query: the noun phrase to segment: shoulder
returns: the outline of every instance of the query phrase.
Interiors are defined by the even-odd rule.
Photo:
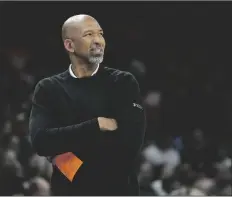
[[[34,89],[33,97],[32,98],[32,102],[42,103],[48,101],[53,102],[54,98],[57,98],[59,94],[60,86],[59,84],[62,79],[63,81],[63,73],[59,73],[49,77],[44,78],[38,81]]]
[[[132,82],[137,83],[137,81],[133,74],[127,71],[123,71],[118,69],[106,67],[104,67],[106,72],[107,72],[110,77],[115,81],[113,82],[119,82],[128,83]]]
[[[63,80],[64,80],[65,73],[68,71],[66,71],[61,73],[55,74],[53,75],[42,79],[38,81],[38,83],[36,85],[35,90],[38,89],[42,88],[48,90],[53,90],[57,87],[58,87],[59,82]]]
[[[110,79],[110,84],[112,84],[114,88],[115,92],[117,92],[121,94],[136,94],[140,93],[140,88],[138,83],[135,77],[132,73],[125,71],[120,70],[112,68],[108,68],[106,67],[105,69],[108,73],[108,75]]]
[[[61,81],[64,77],[63,78],[64,73],[59,73],[42,79],[38,81],[34,89],[34,92],[32,97],[32,101],[37,102],[43,101],[46,100],[51,100],[58,97],[60,91],[60,85],[59,85]]]

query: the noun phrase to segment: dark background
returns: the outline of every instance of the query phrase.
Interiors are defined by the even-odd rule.
[[[32,168],[30,162],[32,157],[42,160],[35,156],[25,136],[28,129],[28,118],[30,110],[30,101],[34,86],[40,79],[63,71],[69,67],[69,61],[62,44],[61,35],[61,27],[64,21],[69,17],[76,14],[90,14],[98,20],[103,29],[107,45],[104,65],[132,72],[139,81],[147,113],[147,128],[146,143],[161,141],[169,136],[173,139],[189,139],[196,129],[200,130],[206,141],[210,141],[209,153],[216,152],[218,147],[223,147],[230,155],[231,151],[232,130],[231,57],[232,31],[231,27],[232,9],[232,3],[227,2],[149,2],[5,2],[0,2],[0,48],[1,62],[0,66],[1,110],[1,131],[2,163],[6,161],[5,157],[11,157],[6,151],[17,152],[16,156],[19,168],[24,169],[20,179],[15,185],[17,186],[23,182],[25,191],[25,181],[29,186],[28,180],[38,174],[25,172]],[[8,190],[3,188],[2,194],[7,195]],[[138,65],[132,64],[133,60],[139,61]],[[16,144],[13,148],[9,145],[12,141]],[[149,100],[148,95],[155,95]],[[22,193],[20,189],[14,192]]]

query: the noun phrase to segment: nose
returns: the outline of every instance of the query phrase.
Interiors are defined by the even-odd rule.
[[[94,35],[93,42],[94,44],[98,46],[101,46],[102,48],[103,44],[103,38],[98,35],[96,35],[95,37]]]

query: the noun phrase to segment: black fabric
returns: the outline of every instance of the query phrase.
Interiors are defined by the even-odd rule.
[[[133,75],[129,73],[106,67],[100,67],[98,71],[94,76],[82,78],[72,78],[68,70],[64,72],[42,80],[37,84],[35,89],[29,125],[30,136],[33,148],[40,156],[53,157],[58,154],[69,152],[73,152],[84,162],[80,169],[75,176],[73,182],[69,182],[60,172],[55,166],[51,182],[52,188],[54,195],[139,195],[139,189],[135,171],[136,160],[143,141],[145,129],[145,115],[141,102],[139,86]],[[104,117],[115,118],[118,123],[118,130],[109,132],[102,132],[99,127],[97,117]]]

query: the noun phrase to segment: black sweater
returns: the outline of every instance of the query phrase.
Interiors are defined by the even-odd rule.
[[[143,141],[145,129],[145,117],[141,102],[139,87],[137,82],[132,74],[114,69],[100,66],[96,75],[90,77],[80,78],[74,78],[70,75],[69,70],[59,74],[42,80],[37,84],[34,92],[32,109],[29,124],[29,128],[32,145],[38,155],[43,156],[50,157],[67,152],[72,152],[82,160],[83,164],[75,176],[72,182],[68,181],[54,165],[51,183],[54,195],[138,195],[138,185],[135,172],[135,163]],[[105,117],[117,119],[118,127],[117,131],[102,132],[99,127],[97,117]]]

